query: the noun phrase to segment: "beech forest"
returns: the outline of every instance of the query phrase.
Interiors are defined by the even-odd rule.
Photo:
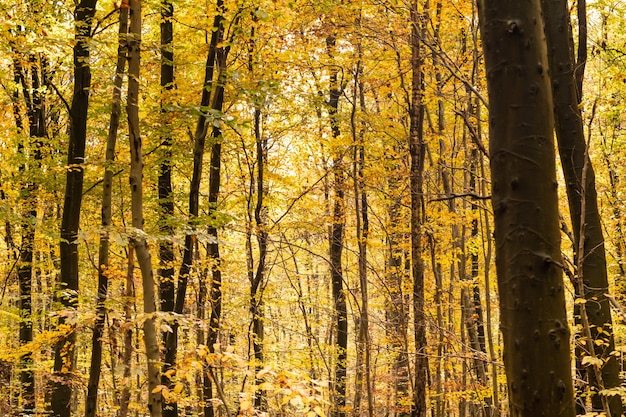
[[[622,163],[626,163],[626,2],[614,0],[115,0],[0,0],[0,416],[41,417],[524,417],[623,416],[626,409],[626,190]]]

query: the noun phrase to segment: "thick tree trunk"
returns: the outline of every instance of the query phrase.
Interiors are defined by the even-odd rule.
[[[58,298],[65,310],[75,311],[78,305],[79,263],[77,237],[79,229],[83,187],[83,168],[87,128],[87,115],[91,82],[91,75],[89,59],[89,43],[91,36],[92,23],[97,0],[83,0],[76,5],[74,14],[75,22],[75,44],[73,50],[74,84],[70,115],[70,128],[68,144],[68,164],[66,176],[66,185],[60,235],[60,260],[61,266]],[[70,417],[70,406],[72,394],[71,375],[75,367],[75,348],[76,338],[75,327],[60,316],[58,324],[59,328],[67,328],[55,344],[54,370],[50,405],[52,416],[57,417]]]
[[[104,304],[107,298],[108,288],[108,281],[107,270],[109,263],[109,246],[108,229],[112,221],[112,189],[114,172],[108,167],[104,172],[101,217],[101,223],[103,230],[100,239],[98,257],[98,284],[96,316],[92,338],[91,358],[85,406],[85,417],[95,417],[97,412],[98,388],[101,374],[102,356],[102,340],[106,316],[106,309]],[[110,163],[114,163],[118,128],[121,111],[121,92],[126,62],[126,39],[128,28],[128,8],[119,8],[119,29],[118,33],[119,39],[118,54],[115,72],[112,101],[112,107],[106,145],[105,160]]]
[[[619,376],[619,364],[616,356],[612,354],[615,349],[610,303],[606,296],[608,292],[608,282],[605,249],[600,215],[598,209],[594,170],[586,153],[587,146],[584,135],[582,118],[580,108],[576,74],[574,70],[574,58],[572,33],[567,0],[542,0],[543,10],[546,23],[546,33],[554,99],[554,109],[557,141],[565,180],[575,245],[583,239],[584,243],[583,247],[575,247],[576,256],[582,263],[582,270],[577,270],[577,280],[583,280],[576,285],[576,297],[583,298],[591,302],[578,306],[585,309],[591,326],[591,333],[595,347],[596,356],[603,359],[604,363],[598,375],[591,369],[587,374],[592,392],[592,401],[593,411],[602,412],[603,406],[599,392],[604,389],[619,387],[621,383]],[[620,416],[622,408],[620,397],[616,395],[609,397],[610,416]]]
[[[132,213],[132,226],[135,230],[131,235],[131,244],[134,249],[141,272],[143,293],[143,303],[145,318],[143,326],[146,359],[147,363],[148,401],[148,407],[151,417],[160,417],[162,413],[162,396],[159,388],[160,380],[160,373],[159,369],[160,355],[157,329],[155,323],[156,304],[155,283],[151,262],[151,257],[143,230],[144,221],[143,212],[143,152],[139,121],[139,98],[141,35],[142,22],[141,7],[141,0],[130,0],[130,19],[128,43],[128,67],[129,71],[127,111],[131,160],[130,165],[130,178]]]
[[[550,416],[575,416],[570,356],[570,335],[565,308],[565,297],[561,262],[557,188],[553,139],[552,98],[548,73],[547,55],[539,0],[520,2],[513,0],[480,0],[479,5],[480,25],[484,48],[490,109],[490,142],[492,185],[492,200],[495,224],[496,262],[500,298],[501,324],[504,346],[504,359],[509,391],[509,405],[511,417]]]

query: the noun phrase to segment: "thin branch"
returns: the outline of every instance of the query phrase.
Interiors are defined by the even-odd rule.
[[[53,82],[50,79],[46,82],[51,86],[63,103],[67,111],[71,118],[71,107],[70,105]]]
[[[455,110],[455,114],[459,115],[463,120],[470,133],[470,137],[472,141],[477,147],[483,155],[489,158],[489,154],[486,148],[482,142],[476,130],[471,123],[466,113],[459,110]]]
[[[491,199],[491,195],[485,196],[480,195],[473,193],[464,193],[462,194],[454,194],[442,197],[440,197],[428,200],[428,202],[448,201],[453,199],[460,198],[470,197],[477,200],[487,200]]]

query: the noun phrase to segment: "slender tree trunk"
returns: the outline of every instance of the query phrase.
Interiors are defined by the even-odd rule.
[[[335,353],[337,357],[336,361],[333,385],[334,401],[334,406],[332,410],[332,417],[345,417],[346,395],[348,327],[346,299],[343,284],[342,258],[345,220],[345,203],[344,199],[345,187],[345,169],[343,157],[340,151],[334,150],[332,171],[334,182],[333,186],[334,194],[332,202],[333,208],[330,236],[330,260],[332,295],[333,295],[336,332]],[[330,86],[328,108],[332,137],[336,139],[340,136],[339,122],[337,117],[339,100],[342,90],[338,77],[338,69],[334,67],[330,69]],[[328,54],[331,58],[334,56],[336,40],[333,34],[326,38]]]
[[[33,368],[32,354],[25,345],[33,341],[32,299],[33,251],[35,241],[36,201],[33,194],[37,187],[31,183],[22,188],[27,194],[22,196],[23,200],[23,211],[22,240],[20,250],[19,265],[17,273],[19,284],[19,301],[18,306],[20,314],[19,339],[21,345],[26,352],[20,355],[20,378],[21,400],[20,415],[29,415],[35,412],[35,374]]]
[[[183,259],[178,278],[178,289],[174,281],[174,251],[172,242],[165,237],[173,234],[173,227],[169,223],[174,211],[174,203],[172,199],[172,136],[167,130],[161,138],[164,149],[164,153],[160,168],[158,181],[159,201],[161,219],[160,230],[164,237],[159,246],[159,284],[161,311],[168,313],[174,313],[181,314],[183,310],[189,274],[192,267],[195,236],[189,233],[186,234],[183,252]],[[161,76],[160,83],[163,93],[167,94],[174,86],[173,24],[174,4],[168,0],[163,0],[161,4]],[[189,194],[189,220],[193,229],[199,210],[199,191],[204,151],[204,134],[199,141],[196,136],[194,147],[194,162],[192,178]],[[164,363],[161,375],[161,384],[172,390],[171,376],[175,373],[177,351],[178,347],[178,323],[172,316],[171,331],[162,333],[165,347],[164,358]],[[178,406],[176,401],[171,402],[163,401],[163,417],[178,417]],[[161,111],[166,129],[168,128],[167,101],[161,103]]]
[[[68,166],[66,176],[66,185],[60,235],[60,260],[61,266],[58,298],[65,310],[75,311],[78,306],[79,274],[79,263],[77,238],[80,222],[83,186],[83,165],[85,158],[85,150],[87,127],[87,113],[89,105],[89,95],[91,84],[91,75],[89,58],[90,54],[89,42],[91,37],[92,23],[97,0],[82,0],[76,4],[74,15],[75,23],[75,44],[73,48],[74,84],[70,113],[70,122],[68,146]],[[75,367],[75,349],[76,339],[75,326],[61,316],[58,322],[59,328],[67,328],[55,344],[54,375],[53,373],[50,406],[53,417],[70,417],[71,412],[70,408],[72,393],[72,372]]]
[[[442,369],[446,369],[444,353],[446,349],[445,336],[445,326],[442,307],[443,297],[443,286],[442,267],[437,256],[437,243],[434,235],[429,235],[429,243],[431,255],[431,263],[436,287],[434,300],[436,307],[438,334],[436,364],[433,383],[436,395],[433,416],[444,417],[445,401],[444,392],[445,374],[442,374]],[[447,154],[445,138],[446,129],[445,116],[445,105],[443,97],[443,76],[441,70],[441,64],[439,55],[433,51],[433,62],[437,92],[437,128],[436,132],[439,139],[439,153],[440,157],[438,163],[441,180],[445,194],[451,193],[451,182],[449,178],[448,163],[443,156]],[[442,20],[442,12],[443,6],[441,0],[437,0],[436,5],[434,37],[435,41],[440,45],[440,31]],[[454,202],[452,198],[448,203],[448,208],[451,212],[454,208]],[[453,240],[455,234],[453,230]]]
[[[365,100],[362,82],[360,78],[362,70],[362,46],[359,38],[357,46],[358,57],[354,79],[351,116],[350,120],[353,143],[353,178],[355,213],[358,251],[358,269],[360,296],[360,308],[358,324],[358,331],[357,362],[357,383],[354,408],[358,416],[360,413],[362,390],[364,384],[367,403],[367,416],[372,417],[374,412],[371,371],[371,344],[369,332],[369,305],[367,267],[367,254],[369,231],[369,224],[368,201],[365,185],[364,171],[365,167],[365,149],[363,128],[357,128],[357,107],[365,112]],[[360,27],[360,16],[356,25]]]
[[[36,194],[38,186],[34,181],[25,179],[21,187],[21,199],[22,235],[17,272],[19,287],[19,296],[18,307],[20,316],[19,331],[19,337],[20,345],[24,351],[20,356],[20,385],[21,401],[19,413],[25,415],[33,413],[36,405],[35,396],[35,374],[33,368],[32,354],[29,348],[23,347],[33,341],[33,308],[32,303],[33,271],[33,255],[35,240],[35,226],[37,219],[37,203]],[[32,152],[34,164],[23,163],[20,167],[20,171],[27,177],[33,175],[32,170],[39,168],[41,163],[41,140],[46,136],[45,117],[45,109],[41,90],[42,82],[45,78],[44,68],[37,55],[31,54],[28,61],[28,70],[23,67],[21,62],[23,58],[14,51],[14,71],[16,84],[21,87],[29,128],[28,135],[30,144],[19,143],[18,150],[26,160],[27,156],[27,148]],[[19,104],[19,91],[16,90],[13,106],[17,129],[19,133],[23,133],[24,125]]]
[[[494,345],[494,340],[492,323],[492,313],[490,272],[492,255],[492,234],[490,224],[490,215],[486,206],[481,209],[481,216],[483,216],[483,241],[485,292],[485,301],[486,331],[487,342],[489,357],[491,364],[491,378],[493,403],[491,417],[499,417],[501,413],[500,396],[498,376],[498,360]],[[485,180],[481,180],[480,185],[481,195],[487,195]],[[481,177],[486,179],[484,165],[482,159],[480,163],[481,171]]]
[[[392,411],[396,416],[405,417],[410,416],[410,408],[411,394],[410,390],[411,380],[408,339],[408,325],[409,319],[408,302],[408,294],[404,293],[405,282],[410,276],[410,267],[407,256],[408,237],[406,222],[402,210],[403,206],[404,182],[405,171],[399,168],[406,166],[405,144],[397,142],[387,154],[386,188],[390,196],[390,201],[387,208],[389,219],[387,238],[387,244],[389,253],[386,266],[385,279],[390,293],[385,310],[387,326],[385,330],[390,343],[389,347],[394,356],[393,363],[393,384]],[[406,103],[410,102],[409,94],[405,86],[404,70],[402,57],[398,46],[394,44],[394,48],[397,68],[397,76],[401,82],[402,89],[406,94]]]
[[[389,339],[390,349],[394,356],[392,368],[393,368],[394,411],[399,417],[407,417],[409,413],[405,405],[410,396],[409,389],[410,383],[409,362],[407,341],[408,325],[408,307],[405,302],[405,295],[403,291],[403,282],[406,275],[404,270],[403,253],[401,246],[404,240],[404,233],[400,231],[402,222],[400,214],[400,200],[396,197],[389,207],[389,226],[391,230],[388,237],[389,257],[387,264],[386,278],[390,293],[390,299],[386,308],[386,321],[387,325],[386,332]],[[396,189],[396,181],[390,181],[390,190]]]
[[[120,395],[119,404],[119,409],[117,417],[127,417],[128,413],[131,393],[131,368],[132,356],[134,351],[133,346],[133,310],[132,312],[133,301],[130,301],[135,297],[134,282],[134,251],[132,246],[129,246],[127,257],[127,270],[123,296],[125,297],[124,308],[124,330],[122,334],[123,342],[123,348],[121,357],[121,361],[124,367],[122,380],[123,384]]]
[[[252,332],[250,336],[253,350],[255,375],[261,370],[265,362],[264,355],[264,311],[263,294],[266,278],[266,261],[268,246],[267,208],[265,202],[265,196],[267,184],[265,178],[268,147],[267,139],[263,134],[261,127],[262,115],[261,108],[265,99],[263,92],[259,91],[252,97],[253,103],[253,132],[256,149],[256,204],[254,210],[254,217],[258,250],[258,261],[256,269],[252,274],[253,268],[250,264],[250,310],[252,318]],[[255,67],[256,27],[258,19],[254,10],[252,14],[252,25],[248,47],[248,69],[250,76],[254,79],[259,76],[255,74]],[[254,397],[254,406],[258,411],[267,411],[267,404],[264,391],[256,390]],[[259,385],[264,381],[255,376],[255,386]],[[252,249],[249,243],[250,255]],[[251,179],[253,182],[253,176],[251,172]]]
[[[581,111],[579,106],[582,84],[582,74],[575,73],[574,48],[567,0],[542,0],[543,11],[546,22],[546,35],[554,98],[554,109],[557,141],[565,180],[575,244],[582,240],[583,246],[575,248],[577,257],[582,263],[582,270],[577,271],[577,279],[582,281],[582,293],[576,290],[576,296],[590,301],[584,305],[578,305],[580,309],[584,308],[589,319],[596,355],[604,361],[599,374],[592,370],[587,373],[592,391],[591,401],[594,411],[600,412],[604,409],[599,392],[606,388],[620,387],[621,382],[619,376],[619,364],[616,356],[612,354],[615,349],[610,303],[605,294],[609,293],[606,259],[601,220],[598,208],[594,169],[586,153],[587,145],[584,135]],[[620,416],[622,411],[621,397],[615,395],[608,398],[611,416]],[[583,170],[586,174],[583,184]],[[577,78],[581,79],[577,87]]]
[[[483,40],[490,108],[490,144],[492,183],[492,200],[495,224],[496,262],[500,300],[501,324],[504,346],[504,359],[509,391],[509,408],[512,417],[520,417],[544,415],[570,417],[575,415],[571,368],[570,348],[561,260],[556,173],[553,139],[552,104],[546,46],[544,40],[540,1],[519,2],[515,0],[480,0],[479,5],[480,27]]]
[[[206,64],[206,70],[201,102],[220,112],[222,111],[224,98],[224,80],[223,75],[226,68],[226,60],[229,49],[219,46],[223,41],[224,35],[224,9],[223,0],[217,0],[217,12],[214,18],[213,27]],[[221,320],[222,300],[222,291],[221,262],[216,224],[208,224],[207,233],[213,238],[208,245],[208,256],[212,262],[211,271],[211,285],[209,293],[209,300],[211,304],[211,310],[206,340],[206,344],[210,352],[214,352],[214,346],[217,342]],[[222,131],[218,124],[213,124],[210,166],[208,208],[208,216],[214,218],[216,213],[220,190],[221,176],[221,151]],[[211,365],[205,363],[203,373],[204,417],[214,417],[216,413],[216,406],[210,401],[213,395],[213,384],[219,384],[212,378],[215,374]],[[196,137],[201,134],[205,135],[209,124],[205,115],[199,117],[196,129]],[[217,66],[217,82],[214,83],[214,73]]]
[[[214,241],[210,242],[208,248],[208,254],[212,262],[212,277],[210,293],[211,310],[207,335],[207,345],[210,352],[214,352],[214,346],[217,342],[221,323],[222,299],[222,293],[221,286],[222,282],[221,271],[221,261],[219,248],[217,227],[209,225],[208,230],[208,235],[214,237]],[[214,127],[213,135],[216,140],[212,147],[209,187],[209,213],[215,214],[220,190],[221,164],[221,131],[216,127]],[[212,380],[213,370],[212,366],[205,363],[204,378],[204,392],[205,400],[204,413],[205,417],[214,417],[216,414],[214,404],[209,401],[212,397],[212,385],[219,382]]]
[[[143,153],[139,122],[139,94],[141,38],[142,19],[141,10],[141,0],[130,0],[130,20],[128,42],[128,65],[129,75],[128,88],[127,113],[131,159],[130,164],[130,178],[132,213],[132,226],[135,230],[131,235],[131,244],[136,254],[138,264],[141,270],[143,294],[143,307],[145,318],[143,326],[145,349],[148,370],[147,374],[148,390],[148,407],[151,417],[160,417],[162,413],[162,397],[159,387],[160,382],[159,367],[160,357],[158,337],[155,321],[156,305],[155,282],[151,262],[151,258],[146,239],[142,232],[144,223],[143,210]]]
[[[424,290],[424,264],[422,256],[423,220],[421,215],[423,195],[423,176],[425,149],[423,137],[423,130],[424,110],[422,100],[423,90],[422,67],[423,61],[421,49],[423,18],[419,11],[418,0],[412,0],[410,14],[411,33],[410,37],[412,82],[411,87],[411,97],[409,105],[410,124],[409,139],[411,214],[411,273],[413,281],[413,311],[415,346],[415,355],[412,417],[425,417],[427,412],[426,405],[426,396],[428,372],[428,363],[426,355],[426,324]]]
[[[445,366],[444,352],[446,348],[442,305],[443,281],[441,264],[437,258],[437,244],[434,236],[429,235],[431,265],[435,279],[435,303],[437,310],[437,327],[439,328],[437,344],[437,354],[435,371],[433,383],[436,395],[433,416],[444,417],[445,401],[443,387],[446,378],[442,373],[442,367]],[[446,125],[445,108],[443,97],[443,76],[441,72],[441,60],[438,54],[433,51],[433,64],[437,86],[437,136],[439,136],[439,158],[438,165],[444,192],[451,187],[448,170],[448,162],[442,156],[447,154],[445,138]],[[441,13],[443,6],[441,0],[437,0],[435,6],[435,24],[434,37],[437,44],[441,43],[440,31],[442,22]],[[451,199],[447,208],[454,207]]]
[[[96,316],[92,338],[91,358],[85,406],[85,417],[95,417],[97,412],[98,387],[100,379],[102,363],[102,338],[104,334],[104,329],[106,314],[105,302],[107,298],[108,288],[108,280],[107,269],[109,265],[109,246],[108,229],[112,222],[112,189],[114,173],[110,168],[106,168],[104,175],[101,214],[101,223],[103,230],[100,239],[98,257],[98,286]],[[118,54],[115,72],[112,100],[112,107],[107,138],[105,157],[106,161],[112,164],[115,160],[115,151],[121,111],[121,92],[126,61],[126,38],[128,30],[128,8],[119,8],[119,37]]]
[[[263,290],[265,279],[266,260],[268,241],[268,234],[266,220],[266,208],[264,204],[264,196],[266,183],[264,179],[267,148],[267,140],[263,138],[260,128],[261,111],[258,105],[254,112],[254,134],[256,142],[257,188],[257,201],[254,212],[259,257],[257,267],[250,288],[250,308],[252,316],[252,343],[254,355],[255,374],[260,371],[264,363],[264,329]],[[254,400],[254,404],[257,409],[264,411],[266,407],[263,391],[256,391]],[[257,380],[257,385],[263,381]]]
[[[161,238],[159,245],[159,268],[157,272],[159,283],[159,292],[160,310],[165,313],[170,313],[174,311],[175,301],[175,292],[174,247],[170,238],[173,234],[171,220],[174,213],[174,203],[172,193],[172,141],[170,125],[170,116],[166,107],[171,104],[167,95],[174,89],[173,21],[174,11],[173,3],[169,0],[161,0],[160,42],[161,61],[160,70],[160,84],[163,97],[160,106],[162,125],[165,130],[161,138],[163,153],[159,168],[158,184],[159,214],[160,218],[159,227]],[[175,353],[176,346],[172,346],[177,328],[174,324],[172,333],[164,332],[162,336],[165,346],[165,359],[161,376],[161,384],[171,389],[171,383],[168,371],[174,369],[175,364],[172,358]],[[163,401],[163,415],[167,417],[177,417],[176,403],[171,404]]]

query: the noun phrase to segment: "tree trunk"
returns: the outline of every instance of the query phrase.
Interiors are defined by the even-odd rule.
[[[217,0],[217,12],[214,18],[213,27],[205,69],[205,78],[201,101],[203,106],[211,105],[213,109],[221,111],[223,107],[224,93],[224,75],[229,48],[219,46],[223,41],[225,28],[223,15],[224,9],[223,0]],[[206,340],[206,345],[212,354],[218,338],[221,318],[222,300],[221,283],[222,283],[219,245],[217,237],[217,225],[209,224],[206,232],[213,238],[208,245],[208,255],[212,262],[211,271],[212,280],[209,295],[211,310]],[[208,207],[208,217],[213,218],[216,213],[220,190],[221,174],[221,148],[222,132],[218,125],[213,124],[212,135],[213,142],[211,148]],[[213,384],[219,382],[212,379],[213,371],[210,364],[204,363],[203,375],[204,417],[214,417],[217,413],[215,404],[210,401],[213,395]],[[208,124],[206,116],[200,115],[196,128],[196,137],[202,134],[206,135]],[[217,82],[214,81],[215,66],[218,70]]]
[[[369,231],[369,224],[368,201],[364,175],[365,161],[364,126],[357,127],[357,107],[365,113],[365,99],[363,91],[363,84],[360,77],[362,70],[362,47],[360,38],[356,46],[358,58],[354,75],[351,115],[350,120],[353,145],[353,168],[352,172],[353,180],[356,229],[356,234],[358,249],[358,269],[360,296],[360,309],[358,322],[357,349],[357,374],[354,406],[355,414],[360,415],[362,391],[364,385],[367,404],[367,416],[372,417],[374,412],[371,373],[371,346],[369,330],[369,305],[367,267],[367,255]],[[360,28],[360,15],[356,24]]]
[[[490,144],[492,183],[492,201],[495,221],[496,265],[500,298],[501,324],[504,346],[503,354],[509,392],[509,405],[511,417],[550,416],[574,417],[575,413],[571,372],[569,336],[561,262],[557,188],[553,139],[552,100],[540,5],[539,0],[520,2],[513,0],[480,0],[479,5],[480,27],[483,40],[490,108]]]
[[[141,30],[142,26],[141,5],[141,0],[130,0],[130,19],[128,43],[128,67],[129,71],[127,111],[131,160],[130,165],[130,178],[132,213],[132,226],[134,230],[131,234],[131,244],[136,254],[138,264],[141,270],[143,294],[143,306],[145,317],[143,327],[146,359],[148,370],[147,374],[148,390],[148,407],[151,417],[160,417],[162,413],[162,396],[159,388],[160,380],[159,369],[160,355],[158,337],[156,326],[156,305],[155,282],[151,262],[151,257],[143,230],[144,221],[143,212],[143,153],[139,122],[139,97]]]
[[[20,388],[21,396],[20,413],[28,414],[34,413],[36,405],[35,396],[35,375],[33,369],[32,353],[25,346],[33,341],[33,318],[32,297],[33,275],[33,255],[35,240],[35,226],[37,219],[37,202],[36,193],[38,186],[34,181],[24,179],[21,186],[21,201],[22,235],[17,272],[19,287],[19,295],[18,306],[20,316],[19,331],[19,340],[24,352],[20,356]],[[41,163],[41,140],[46,136],[45,115],[45,108],[41,88],[46,75],[37,55],[32,53],[28,60],[29,68],[25,69],[20,62],[26,58],[14,51],[15,55],[13,60],[16,85],[21,88],[28,121],[29,130],[28,134],[29,144],[18,143],[18,150],[26,161],[28,148],[33,154],[34,164],[30,165],[24,162],[20,167],[20,172],[27,178],[33,174],[27,171],[39,168]],[[18,133],[23,133],[24,125],[19,104],[19,91],[15,90],[13,107]]]
[[[490,224],[490,215],[486,206],[481,209],[481,216],[484,216],[483,225],[483,239],[485,292],[486,333],[489,357],[491,364],[492,404],[492,410],[491,417],[499,417],[501,413],[499,382],[498,379],[498,361],[497,354],[494,347],[494,341],[492,323],[492,312],[490,274],[491,262],[493,249],[492,248],[492,234]],[[481,195],[486,195],[486,180],[480,181],[480,189]],[[481,178],[486,178],[484,163],[481,159],[480,165],[481,167]]]
[[[174,233],[171,221],[174,211],[174,203],[172,193],[172,141],[170,125],[170,117],[167,108],[171,103],[168,95],[174,88],[173,20],[174,14],[174,6],[170,0],[161,0],[160,47],[161,56],[160,71],[160,84],[163,99],[160,104],[162,127],[165,131],[161,137],[163,153],[159,168],[158,184],[159,222],[160,239],[159,244],[159,268],[157,272],[159,285],[159,292],[160,310],[165,313],[170,313],[174,311],[175,299],[175,290],[174,249],[171,237]],[[165,346],[165,359],[161,376],[161,384],[172,389],[168,371],[174,368],[175,364],[172,358],[175,353],[176,346],[172,349],[173,340],[177,329],[174,323],[172,333],[164,332],[162,336]],[[169,417],[177,417],[176,403],[171,404],[163,401],[163,415]]]
[[[77,237],[79,229],[83,187],[83,165],[85,158],[85,148],[87,128],[87,113],[89,105],[89,95],[91,84],[91,75],[89,58],[90,54],[89,42],[91,37],[92,22],[96,7],[97,0],[82,0],[75,6],[75,44],[73,48],[74,84],[70,113],[70,122],[68,146],[68,162],[65,193],[60,235],[60,282],[57,296],[64,309],[75,312],[78,306],[79,264]],[[67,328],[55,344],[54,374],[52,380],[52,388],[50,406],[53,417],[70,417],[70,408],[72,393],[72,372],[75,367],[75,348],[76,338],[75,327],[62,316],[58,320],[58,328]]]
[[[406,223],[402,213],[403,201],[403,182],[404,172],[399,168],[406,165],[404,161],[404,148],[399,144],[394,144],[390,152],[386,153],[386,189],[390,196],[390,200],[387,206],[389,220],[387,237],[388,257],[386,261],[385,272],[385,279],[386,285],[389,289],[389,296],[385,307],[386,325],[385,329],[389,344],[389,350],[393,353],[392,378],[393,384],[392,411],[396,416],[405,417],[409,415],[410,391],[410,368],[408,350],[408,320],[409,314],[406,300],[408,295],[404,293],[404,283],[410,274],[407,270],[405,257],[408,237]],[[398,56],[397,64],[398,76],[402,77],[401,63]]]
[[[127,270],[125,284],[123,295],[125,299],[124,306],[124,328],[122,336],[123,340],[123,348],[121,357],[121,361],[124,367],[122,380],[124,384],[121,389],[119,400],[119,409],[117,417],[127,417],[129,409],[131,390],[131,366],[133,351],[133,312],[133,308],[135,294],[134,287],[134,251],[132,246],[129,246],[127,257]]]
[[[217,342],[219,334],[221,320],[222,300],[222,293],[221,286],[222,282],[221,271],[221,262],[218,239],[217,227],[210,225],[207,229],[208,234],[215,239],[208,244],[208,254],[212,262],[212,276],[210,292],[211,311],[209,321],[209,327],[207,333],[207,345],[210,352],[214,352],[214,346]],[[214,127],[213,132],[213,136],[216,140],[212,147],[209,187],[209,214],[215,214],[220,188],[221,166],[221,132],[219,128]],[[212,397],[212,389],[213,383],[217,384],[219,381],[213,381],[211,376],[213,372],[210,364],[204,364],[204,372],[203,374],[205,403],[204,412],[204,417],[214,417],[216,414],[213,403],[209,401]]]
[[[255,385],[258,386],[264,381],[256,376],[263,367],[265,361],[264,356],[264,341],[265,337],[263,293],[266,279],[266,260],[268,248],[268,240],[267,209],[265,202],[265,196],[267,184],[265,180],[268,143],[261,130],[262,113],[261,108],[265,100],[265,96],[262,91],[258,91],[252,96],[253,114],[253,134],[256,150],[256,204],[254,210],[254,217],[258,250],[258,261],[256,271],[250,263],[250,311],[252,319],[252,331],[250,335],[253,352],[253,360],[255,373]],[[252,14],[252,26],[250,32],[250,38],[248,46],[248,69],[251,79],[257,79],[258,75],[255,74],[255,65],[256,27],[258,20],[255,9]],[[257,390],[254,395],[254,405],[255,409],[262,412],[267,411],[267,401],[263,390]],[[248,241],[250,262],[252,262],[252,247]],[[251,171],[251,187],[250,198],[253,193],[252,184],[254,180],[254,175]]]
[[[257,168],[257,201],[254,212],[259,257],[256,271],[250,285],[250,307],[252,318],[252,343],[254,355],[255,374],[261,370],[264,362],[264,328],[263,293],[265,278],[265,269],[268,241],[268,235],[264,202],[265,184],[264,176],[267,147],[267,140],[263,138],[260,128],[261,111],[257,106],[254,111],[254,134],[256,142]],[[254,405],[258,410],[265,411],[266,406],[263,391],[258,390],[255,394]],[[256,385],[260,384],[262,380],[256,380]]]
[[[104,174],[101,215],[101,223],[103,230],[100,239],[98,257],[98,284],[96,316],[92,338],[91,358],[85,406],[85,417],[95,417],[97,412],[98,388],[101,374],[102,356],[102,340],[106,316],[106,309],[104,304],[107,298],[108,288],[108,281],[107,270],[109,263],[109,246],[108,229],[112,222],[112,189],[114,172],[107,167]],[[115,150],[121,110],[121,92],[126,62],[126,38],[128,30],[128,8],[119,8],[119,43],[112,98],[112,107],[107,138],[105,160],[109,163],[113,163],[115,159]]]
[[[158,183],[159,201],[161,220],[160,231],[164,236],[159,245],[159,280],[160,302],[161,311],[165,313],[174,313],[181,314],[184,306],[185,297],[188,277],[191,269],[194,237],[190,233],[186,233],[183,254],[183,259],[178,279],[178,289],[174,281],[174,252],[173,243],[167,237],[173,235],[173,229],[169,222],[174,213],[174,203],[172,199],[172,166],[171,162],[172,152],[172,140],[170,132],[166,131],[161,138],[164,149],[163,159],[160,165]],[[161,22],[160,26],[161,44],[161,71],[160,83],[162,91],[166,94],[174,88],[173,23],[174,4],[168,0],[162,0],[161,5]],[[175,373],[176,360],[178,344],[178,323],[173,315],[171,320],[171,332],[163,332],[164,352],[164,361],[161,377],[161,384],[171,390],[172,386],[171,376]],[[204,154],[204,138],[202,136],[199,153],[197,152],[198,142],[197,137],[194,147],[194,164],[189,196],[189,217],[192,229],[198,214],[199,200],[198,192],[200,184],[202,165],[202,158]],[[178,417],[177,401],[169,402],[165,399],[162,404],[163,417]],[[167,100],[161,103],[161,111],[166,129],[168,129]],[[200,162],[198,167],[198,154]]]
[[[615,350],[610,304],[606,295],[609,291],[604,240],[600,215],[598,209],[594,170],[586,153],[587,147],[584,135],[576,76],[574,69],[574,58],[572,33],[567,0],[542,0],[543,11],[546,23],[546,33],[554,99],[554,109],[557,141],[565,180],[575,245],[583,239],[584,243],[581,247],[575,247],[576,256],[582,263],[582,270],[577,270],[578,287],[582,288],[582,293],[577,290],[576,297],[591,301],[577,307],[585,308],[591,327],[591,333],[597,357],[603,359],[604,363],[598,375],[591,369],[587,374],[592,392],[591,399],[593,411],[600,412],[604,409],[599,392],[604,389],[619,387],[621,383],[619,376],[619,364],[616,356],[611,353]],[[620,396],[616,395],[608,398],[611,416],[620,416],[622,408]]]
[[[330,260],[332,295],[333,295],[336,332],[335,352],[336,360],[333,387],[334,397],[332,413],[332,417],[345,417],[346,395],[348,325],[347,318],[347,306],[343,283],[342,259],[345,218],[345,203],[344,199],[345,187],[345,168],[341,152],[334,150],[332,172],[334,182],[333,186],[334,194],[332,202],[333,208],[330,236]],[[339,99],[343,90],[338,81],[338,70],[335,66],[330,69],[330,86],[328,108],[332,137],[336,139],[340,136],[339,122],[337,118]],[[328,54],[331,58],[334,56],[336,39],[333,34],[326,38]]]
[[[418,0],[412,0],[410,14],[411,33],[410,37],[412,81],[409,108],[410,123],[409,140],[411,212],[411,273],[413,281],[413,311],[415,346],[415,355],[412,417],[425,417],[427,412],[426,405],[426,396],[428,372],[428,362],[426,354],[426,323],[424,289],[424,262],[422,256],[423,220],[421,215],[423,195],[423,177],[425,146],[423,138],[423,130],[424,110],[422,101],[423,91],[422,67],[423,61],[421,48],[423,25],[423,16],[419,11]]]

